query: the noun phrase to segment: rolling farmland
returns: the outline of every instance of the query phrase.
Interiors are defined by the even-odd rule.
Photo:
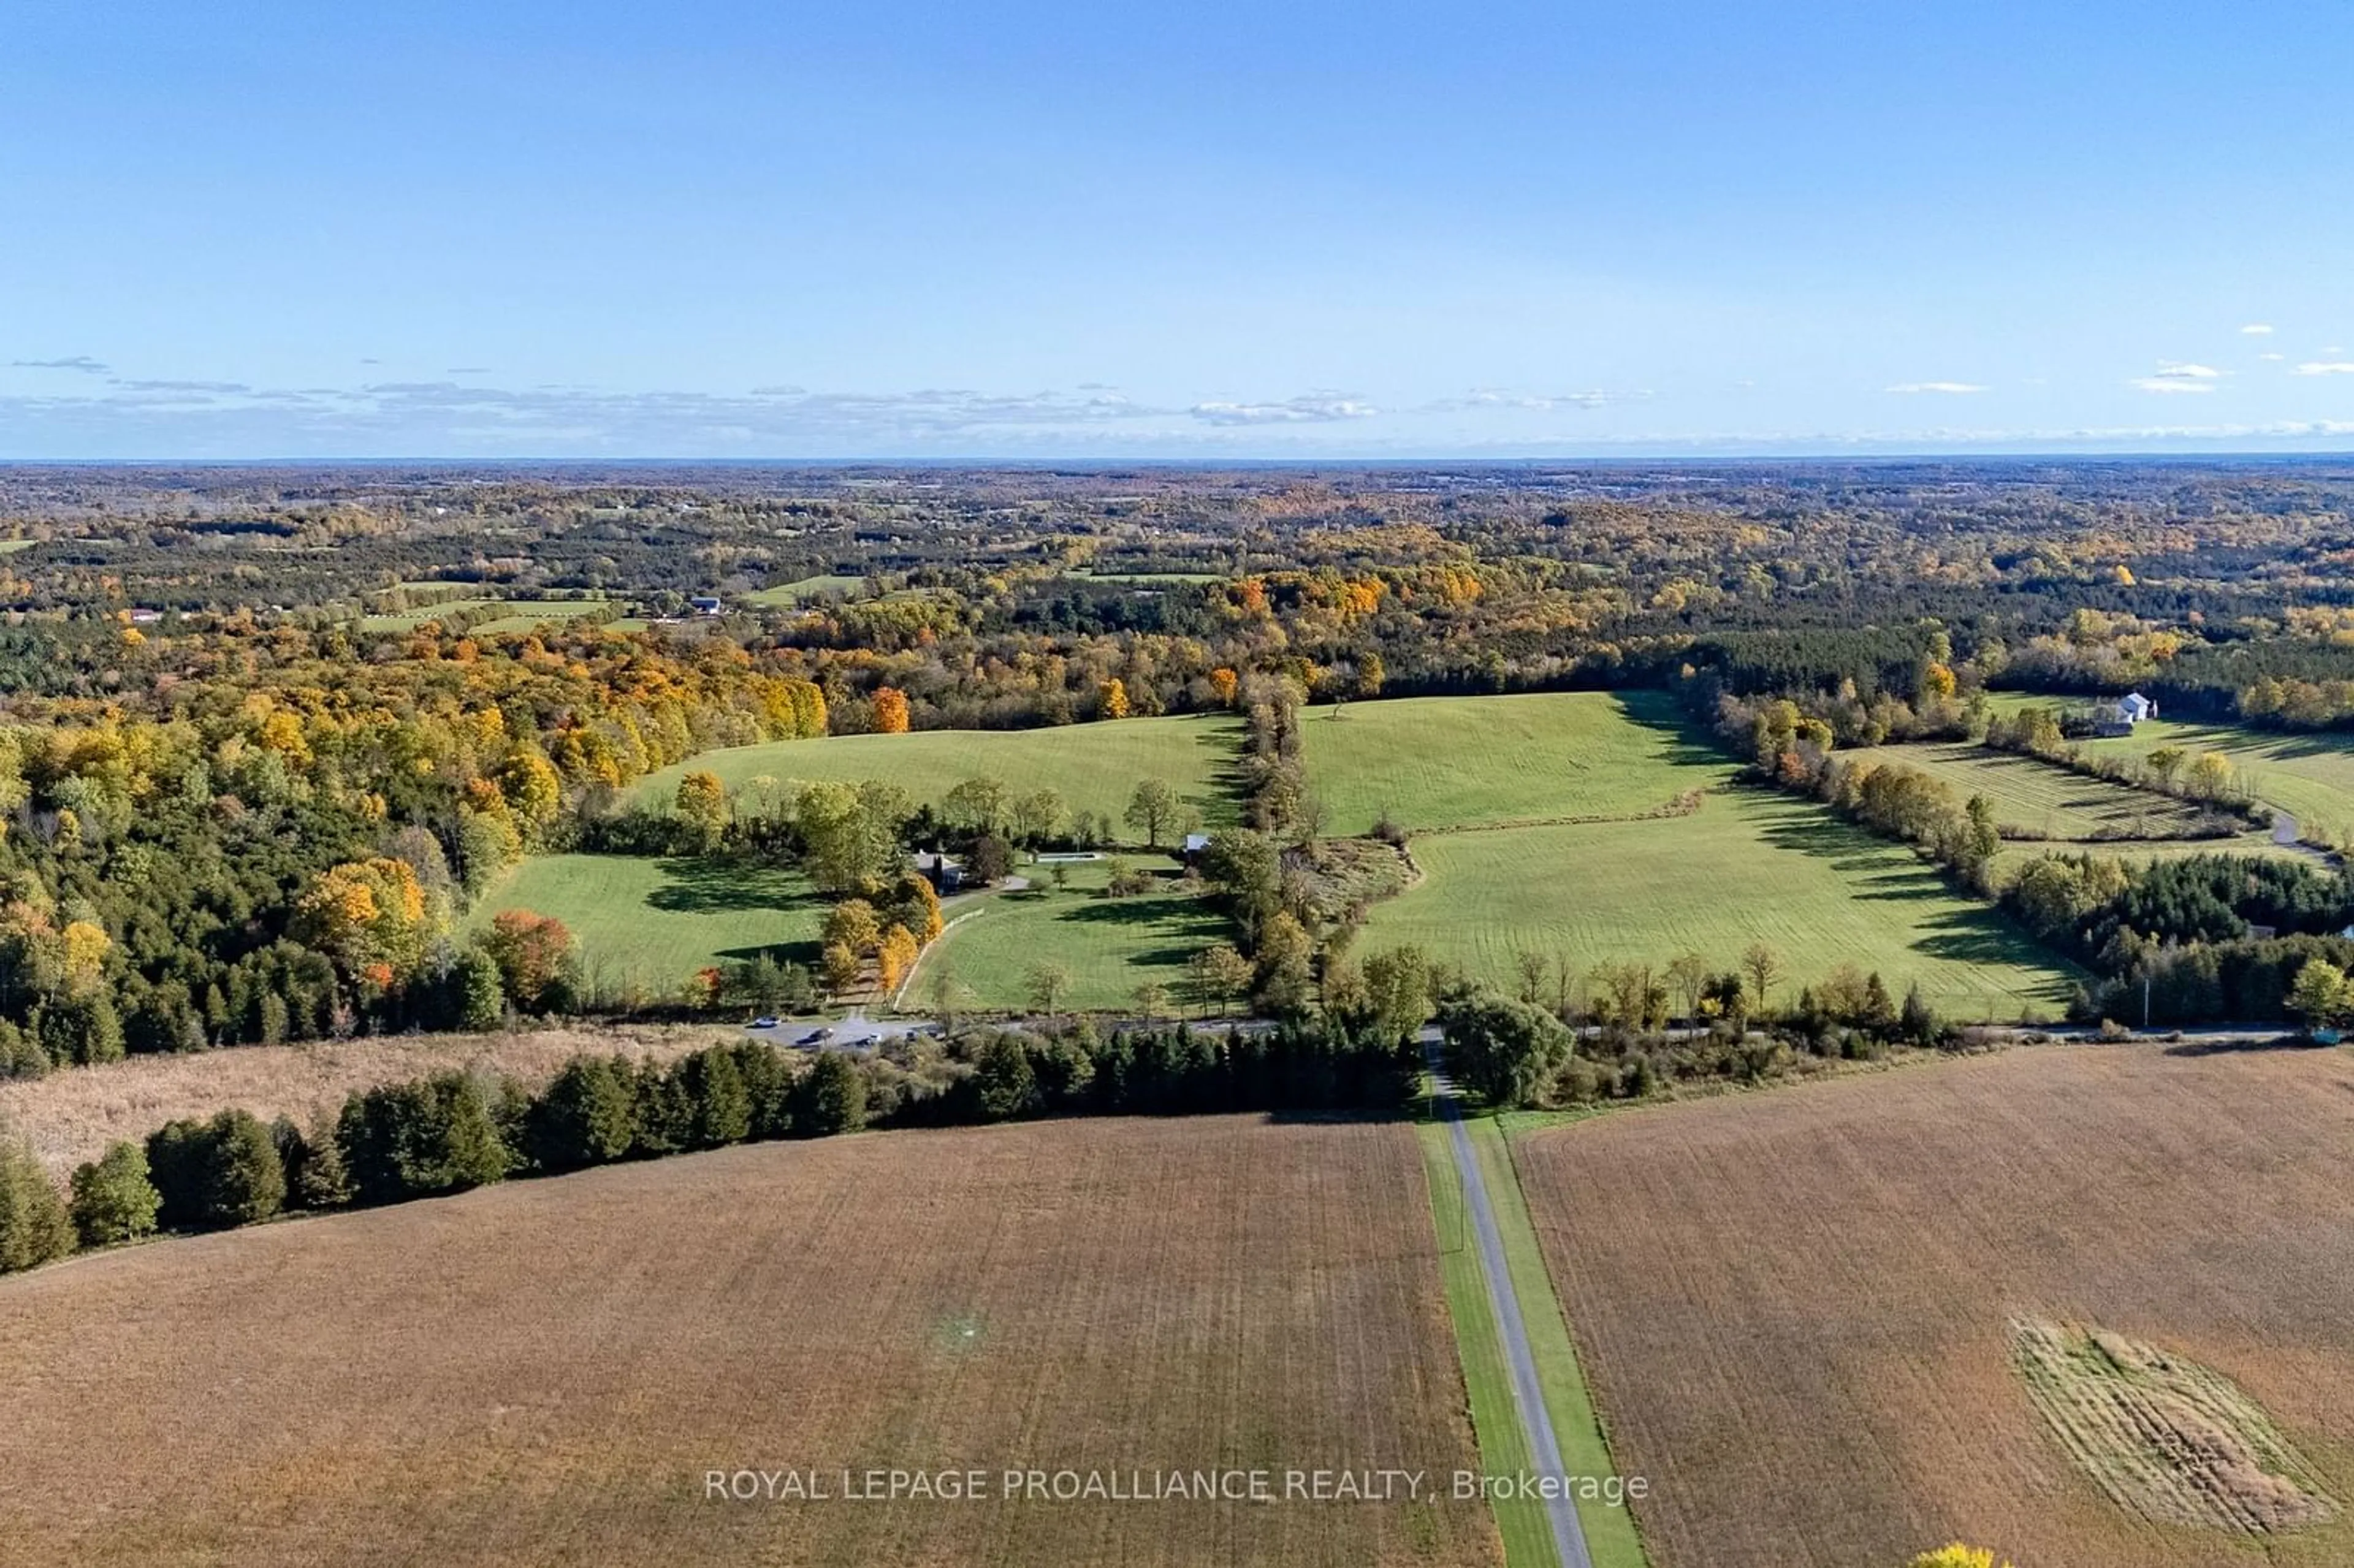
[[[1492,981],[1511,987],[1516,953],[1527,948],[1585,969],[1601,961],[1667,961],[1682,950],[1697,950],[1724,969],[1754,940],[1776,946],[1790,969],[1783,1001],[1842,961],[1879,972],[1895,995],[1917,980],[1931,1004],[1962,1020],[2058,1012],[2073,974],[1986,906],[1956,894],[1908,849],[1845,825],[1808,802],[1744,789],[1711,796],[1694,816],[1426,836],[1413,844],[1424,880],[1373,909],[1360,946],[1366,950],[1409,941]]]
[[[1523,1138],[1515,1151],[1543,1245],[1623,1468],[1661,1479],[1638,1518],[1658,1568],[1886,1563],[1960,1536],[2020,1563],[2084,1568],[2321,1568],[2354,1555],[2354,1057],[2325,1050],[2182,1054],[2140,1044],[2024,1050],[1702,1104],[1638,1110]],[[2131,1408],[2193,1433],[2163,1465],[2135,1446],[2134,1426],[2101,1423],[2103,1379],[2138,1383]],[[2332,1521],[2264,1536],[2230,1523],[2145,1523],[2168,1510],[2222,1519],[2246,1504],[2281,1518],[2327,1516]],[[2090,1378],[2052,1383],[2089,1333],[2102,1337]],[[2175,1499],[2137,1513],[2136,1477]],[[2185,1471],[2189,1454],[2215,1455],[2216,1468]]]
[[[1839,754],[1853,763],[1885,761],[1912,768],[1947,784],[1960,800],[1982,793],[1993,808],[1999,826],[2026,830],[2052,840],[2090,840],[2100,836],[2151,838],[2183,832],[2202,816],[2199,807],[2173,798],[2079,774],[2034,758],[1967,744],[1923,743],[1861,749]]]
[[[1497,1564],[1501,1542],[1479,1501],[1005,1501],[1002,1471],[1273,1470],[1406,1468],[1441,1477],[1475,1466],[1415,1130],[1405,1123],[1279,1123],[1238,1118],[1046,1124],[756,1146],[104,1255],[0,1282],[0,1553],[14,1561],[470,1563],[1246,1563],[1278,1565]],[[842,1500],[842,1469],[984,1469],[991,1495],[968,1502]],[[832,1501],[710,1499],[707,1472],[813,1472]]]
[[[1659,807],[1684,790],[1714,786],[1731,776],[1732,765],[1683,733],[1674,703],[1662,693],[1631,692],[1401,699],[1309,711],[1301,725],[1309,778],[1330,812],[1326,832],[1342,835],[1366,832],[1384,812],[1415,831],[1587,816],[1631,816]]]
[[[888,779],[907,789],[919,800],[936,802],[960,781],[980,776],[995,777],[1017,795],[1046,788],[1059,791],[1070,810],[1107,814],[1123,835],[1133,833],[1119,822],[1137,782],[1150,777],[1166,780],[1213,825],[1234,820],[1226,774],[1239,742],[1239,724],[1224,716],[1140,719],[1020,731],[946,730],[774,742],[711,751],[648,777],[632,791],[639,800],[666,804],[687,770],[710,770],[732,789],[761,778],[801,781]]]
[[[658,993],[673,990],[701,969],[768,950],[781,960],[813,963],[828,903],[801,875],[777,868],[715,865],[691,860],[619,855],[558,854],[531,857],[484,893],[469,919],[478,928],[506,909],[526,909],[562,919],[579,940],[583,972],[592,984],[631,983]]]
[[[948,911],[958,922],[923,959],[905,999],[911,1008],[928,1007],[939,974],[952,975],[962,1006],[1022,1011],[1031,1007],[1028,970],[1044,959],[1058,963],[1069,972],[1072,985],[1061,1006],[1072,1009],[1133,1012],[1138,988],[1156,983],[1167,986],[1181,1002],[1186,995],[1187,960],[1201,947],[1235,937],[1228,919],[1211,899],[1172,890],[1118,899],[1097,896],[1109,875],[1105,861],[1071,863],[1067,889],[1054,888],[1045,864],[1023,867],[1034,887],[958,901]]]

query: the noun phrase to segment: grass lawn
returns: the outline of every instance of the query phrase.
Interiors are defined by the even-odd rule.
[[[1044,959],[1062,964],[1073,980],[1061,1006],[1077,1010],[1133,1012],[1137,990],[1150,983],[1166,984],[1179,1003],[1185,1001],[1186,963],[1200,948],[1235,937],[1228,921],[1207,898],[1172,891],[1115,900],[1097,895],[1109,875],[1107,861],[1070,863],[1068,890],[1054,889],[1046,865],[1020,868],[1039,885],[1029,891],[984,895],[950,903],[947,914],[963,917],[924,959],[906,998],[910,1010],[926,1010],[940,973],[949,973],[962,989],[963,1006],[1014,1011],[1031,1008],[1029,970]],[[1161,857],[1140,857],[1134,863],[1158,871],[1168,867]]]
[[[2054,1013],[2076,975],[1984,905],[1958,895],[1910,851],[1841,822],[1811,803],[1759,790],[1734,789],[1712,796],[1693,817],[1426,836],[1412,845],[1425,880],[1373,909],[1358,951],[1410,942],[1497,983],[1513,985],[1515,954],[1530,949],[1585,969],[1604,960],[1666,963],[1682,950],[1702,952],[1715,968],[1731,969],[1752,941],[1778,948],[1787,968],[1781,1001],[1845,960],[1878,972],[1897,997],[1916,980],[1932,1004],[1961,1021]]]
[[[2259,799],[2295,816],[2305,836],[2338,844],[2354,843],[2354,736],[2341,732],[2277,732],[2231,725],[2158,719],[2138,724],[2130,736],[2076,742],[2089,754],[2142,758],[2161,747],[2180,747],[2191,755],[2218,750],[2232,758],[2241,785]],[[2004,714],[2036,706],[2082,707],[2090,700],[2076,696],[2003,693],[1990,694],[1991,705]]]
[[[1442,1279],[1460,1354],[1483,1472],[1492,1475],[1523,1474],[1533,1467],[1521,1424],[1447,1126],[1428,1121],[1418,1128],[1438,1242]],[[1606,1477],[1615,1473],[1514,1174],[1492,1118],[1467,1122],[1486,1181],[1557,1443],[1568,1471],[1579,1476]],[[1510,1568],[1549,1568],[1556,1562],[1542,1503],[1533,1500],[1496,1499],[1490,1501]],[[1596,1568],[1645,1568],[1647,1559],[1628,1510],[1580,1499],[1577,1510]]]
[[[1630,692],[1400,699],[1308,710],[1302,726],[1310,786],[1328,810],[1327,832],[1341,836],[1367,832],[1384,810],[1409,829],[1421,830],[1600,815],[1632,815],[1663,804],[1683,790],[1723,783],[1733,765],[1684,732],[1671,698],[1661,693]]]
[[[855,576],[827,574],[766,588],[741,596],[743,602],[769,608],[790,608],[828,596],[854,594],[862,587],[865,579]]]
[[[710,770],[732,789],[761,778],[801,781],[886,779],[901,784],[920,800],[936,802],[960,781],[980,776],[995,777],[1017,795],[1048,788],[1058,790],[1069,810],[1108,814],[1119,832],[1131,832],[1119,822],[1137,782],[1149,777],[1165,779],[1214,826],[1235,820],[1228,783],[1240,734],[1238,722],[1223,715],[1130,720],[1020,731],[942,730],[777,742],[711,751],[651,776],[633,790],[640,800],[661,803],[673,799],[679,779],[688,770]]]
[[[2160,794],[2084,776],[2037,758],[1966,744],[1941,742],[1889,746],[1837,754],[1850,760],[1879,759],[1912,768],[1947,784],[1960,800],[1982,793],[1994,809],[1997,823],[2041,832],[2054,840],[2090,838],[2100,832],[2158,836],[2184,829],[2201,815],[2192,805]]]
[[[363,616],[359,622],[360,630],[371,632],[411,631],[428,621],[445,620],[453,614],[502,610],[507,612],[497,619],[474,626],[473,630],[492,632],[528,631],[543,622],[567,620],[599,612],[607,608],[603,600],[510,600],[493,598],[452,599],[397,612]]]
[[[562,854],[535,857],[516,867],[479,902],[468,923],[482,927],[501,911],[521,907],[561,919],[579,939],[584,973],[591,981],[610,984],[632,981],[656,992],[670,991],[702,969],[769,949],[779,959],[814,965],[826,902],[800,875],[772,869],[711,866],[695,861],[614,855]]]

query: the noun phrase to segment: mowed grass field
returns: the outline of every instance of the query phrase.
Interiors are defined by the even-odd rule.
[[[826,597],[855,595],[863,587],[865,580],[862,577],[831,574],[817,576],[758,589],[742,596],[744,602],[768,608],[790,608]]]
[[[1310,788],[1328,809],[1327,832],[1341,836],[1366,832],[1383,814],[1416,831],[1597,815],[1633,815],[1664,804],[1684,790],[1718,784],[1732,776],[1733,765],[1685,732],[1672,700],[1663,693],[1627,692],[1400,699],[1307,710],[1301,724]]]
[[[1844,961],[1880,974],[1895,997],[1916,981],[1932,1005],[1961,1021],[2056,1015],[2077,975],[1988,906],[1959,895],[1909,850],[1840,821],[1811,802],[1746,788],[1712,794],[1695,815],[1655,820],[1429,835],[1413,841],[1424,880],[1373,909],[1359,951],[1410,942],[1508,989],[1516,984],[1516,955],[1526,949],[1584,970],[1604,961],[1648,961],[1662,968],[1681,951],[1698,951],[1718,969],[1732,969],[1753,941],[1777,948],[1787,974],[1775,1000],[1782,1003]]]
[[[2185,831],[2201,816],[2196,806],[2167,796],[2077,774],[2040,759],[1966,744],[1924,743],[1888,746],[1837,754],[1853,762],[1880,760],[1909,767],[1946,783],[1960,800],[1985,795],[1999,825],[2028,830],[2053,840],[2091,839],[2098,835],[2158,837]]]
[[[2275,732],[2235,726],[2158,719],[2137,725],[2130,736],[2078,742],[2089,754],[2142,758],[2161,747],[2179,747],[2194,757],[2205,751],[2221,751],[2233,761],[2238,783],[2260,800],[2296,816],[2302,831],[2337,843],[2354,843],[2354,734]],[[1996,709],[2008,713],[2032,706],[2078,706],[2085,699],[2004,692],[1990,697]]]
[[[466,1564],[1107,1564],[1169,1568],[1223,1562],[1287,1568],[1498,1564],[1501,1543],[1479,1501],[1004,1501],[1002,1471],[1275,1470],[1360,1468],[1476,1469],[1416,1138],[1411,1124],[1221,1118],[1059,1122],[757,1146],[483,1190],[461,1197],[133,1248],[0,1281],[0,1559],[28,1563]],[[840,1500],[843,1469],[985,1469],[991,1495],[969,1502]],[[727,1501],[706,1497],[708,1471],[814,1472],[835,1501]]]
[[[2086,1568],[2315,1568],[2354,1562],[2354,1521],[2270,1535],[2141,1523],[2109,1499],[2046,1428],[2013,1361],[2012,1319],[2029,1317],[2100,1328],[2205,1365],[2262,1404],[2329,1498],[2354,1506],[2354,1054],[2319,1050],[2177,1055],[2157,1045],[2030,1048],[1719,1101],[1637,1110],[1525,1137],[1514,1150],[1543,1249],[1622,1468],[1652,1478],[1654,1498],[1637,1510],[1656,1568],[1889,1564],[1959,1537],[2020,1563]]]
[[[710,865],[693,860],[617,855],[557,854],[525,860],[483,895],[469,916],[470,927],[484,927],[503,910],[525,909],[561,919],[578,939],[584,973],[593,985],[631,983],[659,994],[672,991],[703,969],[767,950],[779,960],[815,964],[827,903],[801,875],[771,868]]]
[[[1107,861],[1070,863],[1067,888],[1055,888],[1046,864],[1018,868],[1034,884],[1030,890],[988,894],[955,902],[947,912],[958,921],[923,959],[904,1000],[911,1011],[929,1008],[939,974],[952,975],[962,1007],[1025,1012],[1032,1008],[1029,971],[1049,959],[1069,971],[1072,986],[1058,1006],[1068,1009],[1132,1012],[1140,987],[1164,984],[1182,1006],[1187,1000],[1187,962],[1199,948],[1236,936],[1230,922],[1211,898],[1180,892],[1173,875],[1162,879],[1163,891],[1118,900],[1098,896],[1109,875]],[[1140,858],[1136,864],[1169,871],[1174,867]]]
[[[1230,775],[1240,740],[1239,722],[1223,715],[1129,720],[1018,731],[943,730],[776,742],[714,750],[648,777],[632,790],[636,799],[658,804],[670,803],[685,771],[706,769],[733,789],[762,778],[801,781],[885,779],[899,784],[921,801],[937,802],[960,781],[976,777],[996,777],[1016,796],[1046,788],[1058,790],[1069,810],[1108,814],[1119,833],[1140,842],[1141,836],[1119,821],[1137,783],[1150,777],[1166,780],[1214,827],[1235,820]]]

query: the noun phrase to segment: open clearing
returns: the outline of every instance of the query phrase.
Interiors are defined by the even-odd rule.
[[[1877,760],[1903,764],[1946,783],[1960,800],[1982,793],[1993,808],[1998,825],[2023,829],[2054,840],[2084,840],[2097,836],[2150,838],[2182,832],[2202,815],[2196,807],[2168,796],[2084,776],[2037,758],[1966,744],[1929,743],[1888,746],[1837,754],[1852,761]]]
[[[1779,950],[1787,972],[1775,1001],[1784,1001],[1843,961],[1880,973],[1894,996],[1917,980],[1930,1003],[1961,1021],[2057,1013],[2075,975],[1988,906],[1957,895],[1910,851],[1841,822],[1808,801],[1751,789],[1712,794],[1696,815],[1653,820],[1418,837],[1412,852],[1426,874],[1422,882],[1373,909],[1359,951],[1410,942],[1509,989],[1516,984],[1515,956],[1525,949],[1586,969],[1603,961],[1649,961],[1662,968],[1681,951],[1699,951],[1717,969],[1734,969],[1746,946],[1761,939]]]
[[[1495,1564],[1501,1545],[1479,1501],[1002,1501],[1002,1470],[1271,1469],[1303,1468],[1476,1469],[1414,1128],[1405,1122],[1281,1123],[1240,1118],[1066,1122],[756,1146],[480,1191],[459,1198],[127,1249],[0,1281],[0,1558],[30,1563],[786,1564]],[[810,1471],[838,1494],[843,1469],[986,1468],[991,1495],[974,1501],[706,1501],[706,1471]]]
[[[1097,895],[1110,875],[1106,861],[1068,863],[1068,887],[1055,889],[1047,864],[1021,867],[1034,885],[1027,891],[998,893],[959,901],[947,911],[960,921],[923,959],[905,999],[910,1009],[928,1010],[938,975],[953,976],[960,1006],[1024,1012],[1032,1008],[1028,971],[1044,959],[1058,963],[1069,972],[1072,983],[1059,1008],[1133,1012],[1138,988],[1156,983],[1167,986],[1179,1004],[1187,1001],[1187,962],[1199,948],[1235,936],[1230,923],[1213,900],[1177,891],[1173,876],[1161,879],[1168,890],[1116,900]],[[1168,863],[1140,857],[1135,863],[1165,872]]]
[[[761,778],[801,781],[887,779],[907,789],[919,801],[937,802],[960,781],[977,777],[998,778],[1015,796],[1048,788],[1060,792],[1068,810],[1108,815],[1117,832],[1141,841],[1119,820],[1138,782],[1150,777],[1166,780],[1214,826],[1235,819],[1227,777],[1239,745],[1239,722],[1223,715],[1130,720],[1018,731],[938,730],[784,741],[713,750],[650,776],[631,791],[638,800],[664,804],[673,799],[680,778],[689,770],[711,771],[732,789]]]
[[[2306,833],[2334,843],[2354,843],[2354,736],[2343,733],[2279,732],[2234,726],[2160,719],[2143,722],[2129,736],[2077,742],[2088,754],[2143,758],[2161,747],[2179,747],[2193,756],[2208,751],[2222,752],[2233,761],[2238,783],[2257,798],[2293,814]],[[1992,695],[1993,705],[2008,714],[2027,707],[2081,707],[2088,698],[2005,693]]]
[[[194,1054],[132,1056],[114,1063],[56,1072],[39,1079],[0,1082],[0,1125],[28,1139],[46,1165],[61,1179],[77,1164],[98,1158],[113,1140],[137,1141],[173,1118],[207,1117],[223,1108],[243,1107],[268,1120],[283,1114],[306,1128],[334,1116],[352,1091],[452,1069],[504,1074],[535,1086],[551,1077],[570,1057],[584,1053],[668,1061],[714,1044],[743,1038],[738,1031],[714,1027],[645,1025],[529,1029],[510,1033],[408,1035],[278,1046],[249,1045]]]
[[[865,579],[861,577],[833,574],[812,577],[758,589],[742,596],[744,602],[769,608],[790,608],[829,597],[855,595],[864,586]]]
[[[1637,1511],[1658,1568],[1888,1564],[1958,1537],[2022,1563],[2088,1568],[2312,1568],[2354,1561],[2354,1528],[2347,1520],[2262,1538],[2233,1529],[2154,1525],[2119,1505],[2046,1423],[2021,1364],[2016,1325],[2031,1319],[2093,1329],[2229,1381],[2311,1467],[2312,1485],[2341,1504],[2354,1499],[2354,1054],[2310,1050],[2178,1054],[2155,1045],[2031,1048],[1704,1103],[1627,1111],[1517,1139],[1513,1149],[1542,1243],[1622,1469],[1651,1478],[1655,1498]],[[2169,1380],[2191,1404],[2214,1408],[2214,1389],[2187,1371]]]
[[[454,614],[504,611],[496,619],[478,624],[472,630],[481,632],[530,631],[542,623],[557,622],[604,613],[615,607],[602,600],[517,600],[489,597],[450,599],[404,610],[363,616],[359,629],[367,632],[411,631],[429,621],[442,620]]]
[[[487,891],[468,918],[471,928],[485,927],[499,912],[520,908],[560,918],[578,938],[584,976],[593,987],[629,984],[667,994],[703,969],[766,951],[780,960],[814,964],[828,904],[801,875],[785,870],[626,855],[559,854],[528,858]]]
[[[1367,832],[1384,812],[1415,831],[1593,816],[1632,816],[1664,805],[1683,791],[1722,784],[1734,771],[1728,761],[1685,734],[1672,699],[1660,693],[1628,692],[1402,699],[1307,710],[1301,725],[1310,785],[1329,810],[1326,832],[1339,836]]]

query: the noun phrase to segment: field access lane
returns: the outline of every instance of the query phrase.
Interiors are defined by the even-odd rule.
[[[1437,1044],[1424,1043],[1438,1113],[1448,1128],[1450,1143],[1469,1212],[1489,1300],[1510,1367],[1513,1399],[1529,1452],[1543,1476],[1562,1477],[1567,1473],[1539,1381],[1535,1359],[1511,1276],[1482,1169],[1465,1127],[1452,1083],[1445,1073]],[[1563,1494],[1543,1503],[1561,1568],[1592,1568],[1592,1561],[1574,1500],[1564,1488]]]

